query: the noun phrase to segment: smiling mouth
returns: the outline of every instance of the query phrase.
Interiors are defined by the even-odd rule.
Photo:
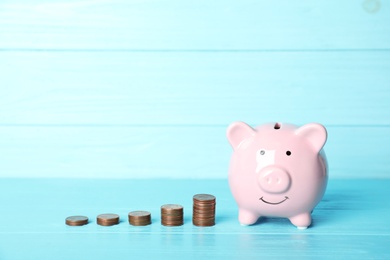
[[[273,205],[277,205],[282,203],[288,199],[290,199],[286,196],[285,195],[285,199],[279,202],[273,203],[274,202],[269,202],[263,199],[263,197],[260,198],[259,200],[260,200],[267,204]]]

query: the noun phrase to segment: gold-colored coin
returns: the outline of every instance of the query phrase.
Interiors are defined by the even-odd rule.
[[[162,206],[161,207],[161,212],[163,213],[172,214],[176,214],[174,213],[180,214],[180,212],[183,212],[183,206],[176,204],[166,204]]]

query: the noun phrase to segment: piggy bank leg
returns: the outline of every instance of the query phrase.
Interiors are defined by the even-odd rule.
[[[309,225],[310,227],[311,221],[311,214],[307,212],[308,213],[303,213],[289,218],[289,219],[293,225],[294,225],[299,229],[306,229]]]
[[[257,220],[259,217],[258,215],[253,213],[253,212],[247,210],[241,209],[239,209],[239,217],[238,217],[240,224],[245,226],[255,224]]]

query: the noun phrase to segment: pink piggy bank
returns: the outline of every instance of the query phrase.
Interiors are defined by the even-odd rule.
[[[227,137],[233,149],[229,172],[229,183],[233,196],[239,206],[239,222],[243,225],[250,225],[255,223],[260,216],[267,216],[288,218],[292,224],[301,229],[305,229],[311,225],[311,212],[323,197],[327,184],[327,163],[325,154],[322,149],[327,139],[327,132],[324,126],[316,123],[309,124],[299,127],[291,124],[279,123],[266,124],[253,128],[242,122],[235,122],[227,128]]]

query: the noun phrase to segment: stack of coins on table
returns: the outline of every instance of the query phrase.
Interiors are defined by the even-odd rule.
[[[88,217],[84,216],[69,216],[71,217],[67,217],[65,223],[70,226],[80,226],[88,224]]]
[[[213,195],[205,194],[198,194],[193,196],[193,224],[196,226],[211,226],[215,225],[215,217],[216,199]]]
[[[133,211],[128,214],[129,225],[130,224],[134,226],[145,226],[151,224],[151,213],[147,211]]]
[[[119,224],[119,215],[115,214],[108,213],[106,214],[101,214],[97,216],[97,224],[101,225],[102,226],[110,226],[114,225]]]
[[[183,206],[175,204],[168,204],[161,206],[161,224],[165,226],[179,226],[183,225]]]

